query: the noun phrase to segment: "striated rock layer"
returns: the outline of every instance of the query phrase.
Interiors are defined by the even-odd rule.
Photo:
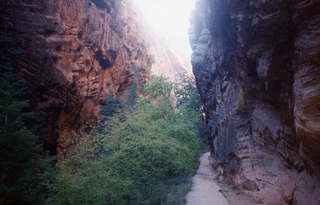
[[[152,63],[152,58],[147,49],[142,31],[139,25],[139,16],[132,8],[129,0],[11,0],[0,2],[1,19],[1,34],[16,38],[16,46],[24,51],[23,55],[16,61],[25,79],[31,83],[31,100],[33,109],[44,111],[48,114],[49,135],[52,142],[48,144],[57,144],[58,153],[62,154],[95,124],[99,114],[100,105],[111,92],[117,96],[122,96],[133,87],[139,87],[147,80]],[[51,149],[57,149],[55,145]]]
[[[235,0],[231,1],[223,0],[198,0],[193,20],[193,28],[190,36],[193,49],[193,68],[204,105],[207,121],[210,131],[209,141],[214,164],[220,173],[220,180],[234,187],[234,192],[226,192],[230,199],[238,199],[233,204],[240,205],[243,198],[247,201],[242,204],[303,205],[320,205],[319,172],[320,154],[320,0],[259,0],[251,1]]]

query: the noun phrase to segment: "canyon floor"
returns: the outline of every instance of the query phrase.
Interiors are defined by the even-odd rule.
[[[188,193],[186,197],[187,205],[229,205],[226,198],[225,198],[219,190],[221,190],[220,188],[214,180],[214,174],[212,169],[210,165],[209,158],[210,153],[208,152],[204,154],[203,154],[200,159],[200,165],[198,170],[196,174],[193,178],[193,183],[191,191]]]

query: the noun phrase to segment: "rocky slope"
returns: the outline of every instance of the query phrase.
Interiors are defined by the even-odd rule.
[[[244,204],[305,205],[316,205],[320,203],[319,175],[320,155],[320,48],[320,0],[298,0],[294,1],[284,0],[259,0],[251,1],[235,0],[231,1],[219,0],[198,0],[193,20],[193,28],[190,36],[193,49],[193,68],[204,105],[208,124],[210,129],[209,141],[214,165],[220,172],[220,181],[227,185],[234,187],[234,191],[226,193],[229,199],[237,199],[235,204],[239,205],[242,197],[247,199]]]
[[[148,77],[152,62],[152,58],[147,48],[137,14],[132,8],[128,0],[12,0],[0,2],[1,16],[1,34],[16,38],[15,46],[25,52],[17,60],[18,67],[23,75],[31,84],[31,91],[32,109],[44,111],[48,114],[49,136],[48,143],[53,151],[57,148],[58,153],[62,154],[85,133],[95,124],[98,116],[100,105],[111,92],[117,96],[122,96],[135,84],[141,86]]]

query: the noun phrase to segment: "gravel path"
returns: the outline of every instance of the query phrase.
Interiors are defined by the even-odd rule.
[[[219,187],[213,179],[213,173],[211,168],[210,165],[208,157],[209,157],[210,153],[206,153],[201,156],[200,161],[200,165],[198,170],[196,174],[193,178],[193,183],[192,190],[188,193],[186,197],[187,205],[228,205],[228,203],[225,197],[219,192],[220,188]]]

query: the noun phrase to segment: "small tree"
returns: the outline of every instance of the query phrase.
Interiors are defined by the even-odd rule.
[[[177,106],[184,106],[195,111],[201,112],[202,110],[202,105],[200,100],[200,96],[198,91],[194,77],[186,74],[181,74],[183,75],[180,75],[179,85],[177,89],[176,90],[177,102]]]
[[[175,102],[176,101],[175,94],[176,85],[175,84],[171,82],[163,76],[152,76],[150,81],[145,85],[145,89],[144,90],[147,95],[146,100],[150,103],[161,106],[166,106],[172,108],[172,109],[176,107]]]

